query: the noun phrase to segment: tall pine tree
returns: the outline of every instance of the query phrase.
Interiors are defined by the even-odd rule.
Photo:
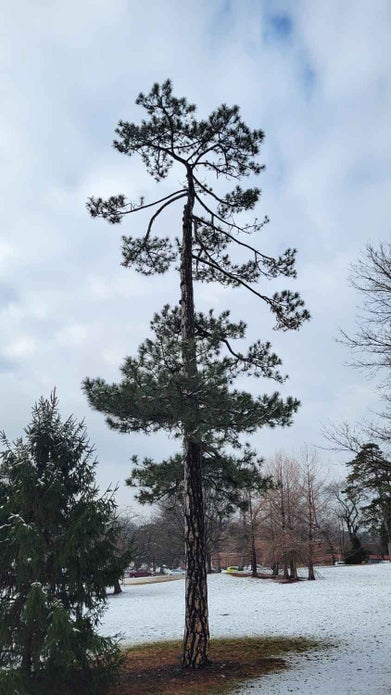
[[[90,404],[107,415],[109,425],[122,431],[154,431],[163,429],[181,438],[183,444],[185,534],[187,572],[183,666],[198,667],[207,664],[209,639],[202,475],[202,452],[221,443],[238,444],[239,432],[254,432],[260,425],[288,425],[299,403],[294,399],[283,400],[276,394],[254,398],[249,393],[231,388],[235,377],[242,374],[262,376],[281,382],[285,379],[278,371],[279,359],[271,350],[270,344],[258,341],[244,353],[234,349],[232,340],[244,337],[246,327],[243,322],[231,323],[228,311],[220,315],[195,313],[193,287],[195,281],[245,288],[265,303],[274,314],[278,330],[297,329],[309,316],[298,294],[287,289],[268,296],[256,283],[280,276],[295,277],[295,251],[290,249],[276,258],[263,254],[249,243],[250,234],[258,234],[268,220],[239,223],[236,216],[254,209],[261,192],[255,187],[244,189],[237,183],[241,178],[259,174],[263,168],[256,160],[264,136],[262,130],[250,130],[242,120],[237,106],[221,105],[204,120],[196,120],[194,105],[173,96],[170,80],[154,85],[149,95],[140,94],[136,103],[146,110],[147,117],[139,125],[121,121],[116,131],[115,149],[128,156],[139,154],[149,174],[158,182],[166,179],[174,166],[176,181],[181,170],[185,182],[170,194],[151,202],[130,202],[121,194],[107,199],[91,198],[88,203],[89,213],[115,224],[132,214],[154,208],[142,238],[123,236],[123,265],[146,275],[162,274],[179,262],[180,307],[166,308],[153,321],[154,340],[144,341],[136,359],[127,358],[122,368],[123,380],[119,385],[109,385],[100,379],[87,379],[84,385]],[[181,234],[174,238],[153,235],[154,226],[165,210],[183,202]],[[221,194],[212,187],[213,180],[222,178],[235,184],[229,192]],[[242,262],[234,262],[229,251],[235,247],[248,257]]]

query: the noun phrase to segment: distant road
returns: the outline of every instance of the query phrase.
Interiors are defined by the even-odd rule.
[[[128,577],[124,579],[124,581],[120,584],[131,585],[136,585],[154,583],[166,582],[179,580],[183,580],[185,577],[185,575],[158,575],[156,576],[136,577],[132,578]]]

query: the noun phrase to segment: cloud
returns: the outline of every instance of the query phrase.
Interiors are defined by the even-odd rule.
[[[291,429],[258,433],[256,440],[262,454],[318,440],[321,424],[334,414],[359,419],[376,397],[373,384],[344,364],[350,356],[334,341],[340,327],[352,326],[357,299],[347,282],[349,267],[369,239],[374,243],[388,238],[391,143],[390,123],[391,95],[390,3],[386,0],[370,5],[364,0],[318,3],[309,0],[237,3],[216,1],[154,3],[121,0],[34,4],[23,0],[4,9],[2,37],[3,95],[0,119],[0,150],[4,165],[1,183],[2,238],[0,248],[1,387],[0,426],[12,437],[23,431],[33,402],[57,385],[62,411],[86,418],[91,439],[96,442],[100,463],[97,470],[101,485],[120,480],[119,500],[125,504],[129,494],[123,485],[131,452],[154,456],[175,446],[164,438],[121,437],[107,429],[102,416],[89,411],[79,384],[86,375],[118,380],[120,363],[146,337],[153,312],[178,299],[178,281],[174,274],[149,280],[120,267],[120,234],[142,234],[146,218],[133,218],[117,228],[89,218],[84,206],[88,195],[126,194],[131,198],[161,196],[180,183],[180,175],[157,188],[137,159],[119,156],[110,145],[119,118],[138,121],[142,114],[133,102],[138,92],[170,76],[176,92],[197,104],[202,117],[221,102],[238,103],[249,126],[263,128],[267,135],[260,159],[268,165],[259,182],[264,192],[258,214],[272,217],[259,242],[266,253],[278,253],[288,246],[298,248],[299,279],[292,285],[303,293],[314,318],[301,332],[290,336],[272,333],[272,319],[254,298],[205,285],[195,291],[201,309],[230,307],[233,317],[248,321],[250,339],[270,339],[291,376],[283,392],[299,396],[304,403]],[[162,230],[174,231],[181,215],[179,208],[162,219]]]

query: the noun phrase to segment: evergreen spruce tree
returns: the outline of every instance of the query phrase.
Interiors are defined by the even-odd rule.
[[[295,251],[290,249],[276,258],[265,255],[249,243],[250,235],[259,233],[268,220],[238,223],[237,216],[253,209],[261,193],[257,187],[244,189],[237,183],[240,179],[261,173],[263,167],[255,160],[264,136],[262,130],[250,130],[242,120],[237,106],[221,105],[204,120],[195,119],[195,106],[183,98],[174,97],[170,80],[161,85],[155,84],[148,95],[140,94],[136,103],[145,109],[147,117],[140,125],[120,121],[113,147],[127,156],[140,155],[147,170],[157,182],[166,179],[174,166],[175,180],[182,169],[183,185],[156,201],[133,203],[121,194],[107,199],[91,198],[88,203],[89,212],[114,224],[137,212],[154,208],[142,238],[123,236],[123,265],[146,275],[166,273],[177,261],[179,265],[180,306],[163,310],[152,324],[156,339],[141,344],[137,359],[127,358],[122,368],[123,380],[119,385],[108,385],[101,379],[87,379],[84,385],[90,404],[107,415],[109,425],[123,432],[164,430],[181,438],[183,443],[185,535],[187,569],[186,588],[186,606],[183,666],[198,667],[207,664],[209,640],[202,472],[203,451],[222,443],[238,445],[240,432],[251,433],[261,426],[288,425],[299,403],[290,397],[284,401],[277,395],[253,397],[248,393],[231,388],[235,377],[244,374],[268,377],[280,382],[285,379],[278,371],[280,360],[272,351],[269,343],[257,342],[244,353],[234,349],[232,340],[245,337],[244,322],[231,323],[228,311],[220,315],[195,313],[193,287],[195,282],[219,283],[225,286],[245,288],[265,303],[274,315],[277,329],[297,329],[309,316],[298,294],[289,290],[267,295],[256,283],[280,276],[295,277]],[[176,206],[183,202],[181,233],[177,238],[153,235],[155,223],[168,207]],[[234,181],[234,188],[223,195],[212,187],[213,178]],[[236,247],[248,257],[242,262],[234,262],[229,251]]]
[[[62,422],[58,409],[57,399],[54,392],[49,400],[43,398],[33,407],[31,424],[25,429],[25,437],[11,443],[2,435],[3,450],[1,454],[0,485],[0,690],[7,693],[6,684],[19,679],[20,688],[9,692],[54,692],[61,683],[64,688],[75,682],[88,682],[88,692],[93,692],[100,679],[104,679],[104,667],[114,663],[118,651],[114,641],[99,636],[95,629],[105,603],[107,589],[122,572],[125,558],[118,553],[117,542],[118,530],[115,519],[115,504],[111,493],[99,497],[94,471],[96,461],[83,424],[71,417]]]
[[[352,496],[357,495],[362,501],[360,507],[365,523],[379,534],[383,545],[383,551],[391,557],[391,462],[385,456],[377,444],[373,443],[367,443],[361,449],[353,460],[348,463],[350,471],[347,477],[347,485],[346,492]]]
[[[349,538],[349,544],[346,544],[343,549],[343,556],[346,564],[360,564],[368,559],[368,552],[363,546],[360,536],[360,530],[362,526],[362,519],[360,511],[360,507],[362,496],[362,492],[357,490],[338,489],[337,485],[336,498],[338,502],[338,509],[337,514],[346,527]]]

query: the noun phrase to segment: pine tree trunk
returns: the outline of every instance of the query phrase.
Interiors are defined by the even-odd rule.
[[[187,170],[188,196],[183,214],[181,266],[180,278],[181,300],[181,325],[182,353],[187,394],[186,412],[187,416],[184,426],[184,494],[186,574],[185,609],[185,626],[182,663],[184,667],[198,668],[208,664],[209,640],[205,534],[201,462],[202,452],[199,429],[198,378],[195,336],[192,260],[192,244],[193,226],[192,214],[195,198],[191,167]]]
[[[199,668],[206,665],[208,661],[209,641],[207,588],[206,560],[204,536],[204,522],[203,515],[201,475],[201,447],[197,444],[187,441],[185,445],[185,543],[187,570],[186,579],[185,606],[185,626],[183,660],[183,667]]]

